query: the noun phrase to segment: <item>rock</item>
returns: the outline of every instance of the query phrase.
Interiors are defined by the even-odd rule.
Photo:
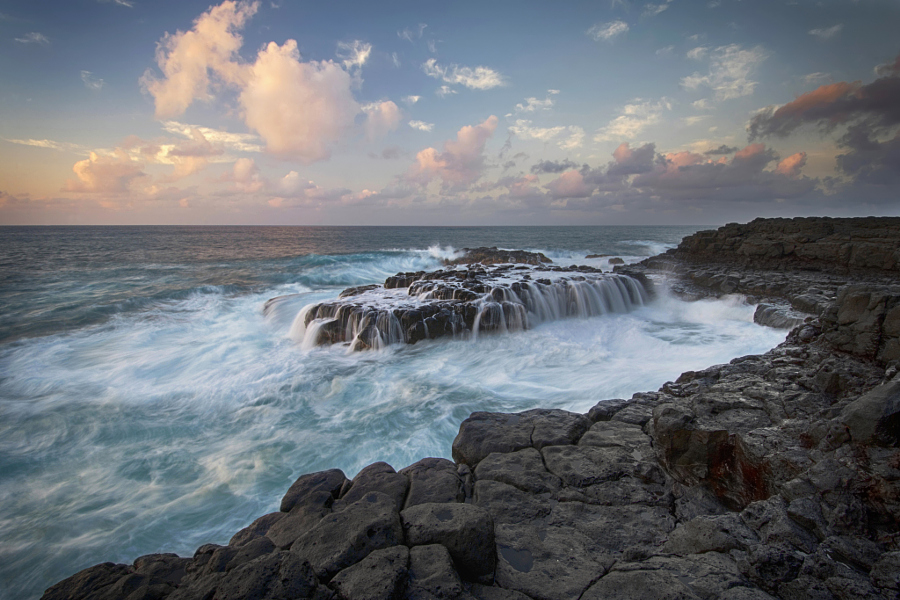
[[[79,600],[100,594],[104,590],[132,572],[130,567],[107,562],[83,570],[61,581],[47,589],[42,596],[42,600]]]
[[[714,516],[699,516],[677,527],[670,534],[668,540],[662,548],[663,552],[684,556],[709,552],[727,553],[732,550],[745,550],[749,546],[759,541],[754,533],[744,525],[738,517],[733,514]]]
[[[319,578],[326,581],[340,571],[358,562],[376,550],[402,544],[404,540],[402,527],[394,499],[379,492],[369,492],[358,501],[337,512],[331,513],[295,541],[289,550],[308,560]]]
[[[256,519],[247,527],[241,530],[233,536],[229,542],[228,546],[240,546],[258,537],[265,535],[274,524],[283,518],[287,516],[285,512],[278,512],[265,515]]]
[[[460,476],[456,465],[447,459],[433,458],[425,458],[403,469],[399,472],[409,479],[409,489],[404,508],[432,502],[462,502],[465,498],[464,482]]]
[[[877,586],[886,590],[891,590],[895,592],[900,591],[900,552],[895,551],[893,552],[887,552],[880,556],[878,560],[871,569],[870,576],[873,583]]]
[[[527,522],[546,517],[551,512],[553,504],[551,500],[525,492],[505,483],[488,480],[480,480],[475,483],[474,490],[474,503],[491,513],[494,523],[518,523]]]
[[[306,497],[322,492],[326,492],[336,499],[342,487],[347,480],[343,472],[337,468],[301,476],[293,483],[283,498],[280,507],[281,512],[289,512],[299,503],[303,503]]]
[[[321,521],[324,517],[332,512],[331,507],[334,501],[334,496],[328,491],[318,491],[304,496],[303,500],[293,505],[291,512],[271,525],[267,531],[266,535],[278,548],[287,549],[300,537]]]
[[[451,265],[479,263],[485,265],[512,263],[536,265],[553,262],[543,254],[517,250],[499,250],[495,247],[480,247],[475,249],[464,248],[462,257],[450,260],[446,260],[445,264]]]
[[[878,386],[846,406],[839,417],[840,422],[847,426],[852,440],[857,443],[897,446],[900,442],[900,378],[896,378],[891,382]]]
[[[288,600],[317,597],[318,583],[309,562],[289,552],[279,552],[257,558],[232,571],[221,580],[216,587],[215,594],[216,600]]]
[[[522,593],[497,587],[491,587],[479,584],[471,584],[468,589],[471,595],[477,600],[531,600]]]
[[[489,584],[492,579],[495,566],[494,526],[490,513],[480,507],[470,504],[448,503],[443,504],[429,503],[408,508],[400,514],[407,543],[412,547],[433,544],[440,544],[447,548],[456,566],[463,578],[478,581],[486,579]]]
[[[534,448],[526,448],[518,451],[506,453],[492,453],[479,462],[475,470],[475,475],[478,480],[493,480],[508,484],[527,492],[538,494],[546,492],[552,493],[558,491],[563,486],[559,477],[548,472],[545,466],[540,452]]]
[[[618,257],[613,257],[608,260],[608,264],[613,265],[621,265],[626,264],[624,260]]]
[[[624,399],[612,399],[601,401],[591,408],[588,414],[588,420],[592,423],[599,421],[609,421],[615,413],[619,411],[627,405],[629,401]]]
[[[370,465],[361,470],[353,480],[348,490],[342,494],[340,500],[334,508],[338,510],[357,501],[370,492],[379,492],[393,499],[398,511],[403,507],[409,485],[409,479],[403,474],[398,474],[389,464],[382,462],[378,462]]]
[[[186,574],[186,569],[191,559],[180,557],[175,554],[168,553],[164,554],[152,554],[143,556],[136,559],[133,564],[134,572],[148,577],[153,581],[157,581],[174,586],[178,584]]]
[[[460,598],[463,593],[463,586],[453,566],[449,552],[444,546],[437,544],[418,546],[410,549],[409,581],[405,599],[410,600],[449,600]]]
[[[348,600],[395,600],[400,598],[409,573],[410,549],[401,545],[372,552],[360,562],[339,572],[330,582],[331,587],[337,591],[341,598]]]
[[[785,329],[792,329],[804,323],[806,315],[799,314],[788,308],[761,303],[757,307],[754,313],[753,320],[757,324],[774,328]]]

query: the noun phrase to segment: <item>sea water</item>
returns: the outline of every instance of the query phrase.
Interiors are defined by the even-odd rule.
[[[43,227],[0,230],[0,598],[38,598],[46,587],[88,566],[105,561],[129,563],[142,553],[173,552],[189,557],[201,543],[223,543],[258,516],[278,509],[281,496],[299,474],[339,467],[350,478],[366,465],[382,459],[399,469],[427,456],[447,457],[460,424],[472,411],[518,411],[539,407],[585,412],[599,401],[653,390],[684,372],[767,350],[782,341],[786,332],[753,325],[753,308],[739,298],[685,303],[664,294],[633,312],[545,322],[525,331],[463,339],[440,339],[364,352],[348,352],[347,346],[305,347],[291,336],[292,321],[305,304],[333,299],[346,287],[379,282],[398,272],[434,269],[465,247],[489,246],[540,251],[561,265],[586,264],[609,270],[608,257],[585,259],[588,254],[614,255],[630,263],[672,247],[699,227],[326,228],[254,227]],[[267,299],[292,293],[293,308],[263,313]]]

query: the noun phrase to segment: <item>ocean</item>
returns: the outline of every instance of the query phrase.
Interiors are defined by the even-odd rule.
[[[380,282],[397,272],[435,269],[464,247],[490,246],[543,252],[559,265],[587,264],[609,270],[608,258],[586,259],[589,254],[620,256],[629,264],[671,248],[699,227],[0,227],[0,598],[39,598],[45,588],[87,566],[106,561],[129,563],[142,554],[167,551],[189,556],[203,543],[226,543],[232,534],[265,513],[277,510],[282,495],[299,474],[339,467],[350,478],[366,465],[383,459],[398,470],[426,456],[448,457],[460,423],[473,411],[518,411],[539,407],[585,412],[599,401],[656,389],[683,373],[769,349],[784,340],[785,332],[754,325],[753,308],[738,298],[686,303],[664,294],[631,312],[545,322],[527,331],[454,339],[444,338],[366,352],[348,352],[346,345],[306,348],[290,335],[294,318],[303,305],[335,298],[346,287]],[[293,307],[263,314],[267,299],[292,294]]]

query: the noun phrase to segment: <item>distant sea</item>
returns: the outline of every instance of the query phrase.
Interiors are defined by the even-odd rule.
[[[293,314],[262,314],[266,299],[297,293],[297,306],[336,297],[346,287],[379,282],[396,272],[434,269],[463,247],[492,246],[543,252],[558,264],[587,264],[609,269],[608,258],[586,259],[589,254],[617,255],[630,263],[664,251],[701,227],[0,227],[0,599],[38,598],[50,584],[104,560],[124,563],[154,551],[191,555],[203,542],[226,543],[232,534],[261,515],[278,509],[280,498],[299,474],[338,467],[351,477],[367,464],[382,460],[399,469],[427,456],[447,457],[461,421],[474,411],[518,411],[542,406],[584,412],[599,401],[654,389],[684,372],[767,350],[783,340],[785,333],[752,324],[752,308],[737,298],[685,304],[664,294],[635,312],[545,323],[523,332],[466,339],[442,339],[354,354],[341,345],[304,350],[289,334]]]

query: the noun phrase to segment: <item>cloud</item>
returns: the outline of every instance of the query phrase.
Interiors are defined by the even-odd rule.
[[[113,156],[102,156],[92,151],[87,159],[76,162],[72,169],[77,178],[68,180],[65,185],[64,191],[83,193],[96,193],[119,194],[128,192],[131,184],[137,179],[145,176],[142,164],[133,160],[123,148],[117,148]]]
[[[173,181],[186,177],[203,169],[207,166],[210,158],[224,155],[224,150],[222,144],[212,142],[197,128],[190,130],[190,140],[171,145],[160,146],[156,152],[154,158],[157,162],[174,165],[174,171],[166,180]]]
[[[566,159],[562,161],[552,161],[544,160],[540,161],[531,167],[531,173],[535,174],[548,173],[561,173],[568,170],[577,168],[578,166],[575,162]]]
[[[337,42],[337,54],[338,58],[342,59],[342,63],[345,69],[360,68],[365,64],[372,52],[372,45],[358,40],[350,42]]]
[[[448,67],[441,66],[436,59],[432,58],[423,63],[422,68],[426,75],[450,84],[460,84],[470,89],[485,90],[505,85],[505,78],[498,72],[488,67],[480,66],[473,68],[452,64]]]
[[[400,39],[404,39],[412,43],[416,39],[421,39],[424,31],[428,24],[420,23],[416,27],[412,28],[405,28],[402,30],[397,32],[397,34]]]
[[[68,152],[83,155],[89,152],[89,148],[83,145],[65,142],[61,142],[45,139],[38,140],[34,139],[19,139],[1,138],[7,142],[22,145],[50,149],[58,151]]]
[[[405,96],[402,100],[405,104],[410,105],[410,106],[415,104],[423,97],[416,95],[407,95],[409,96]]]
[[[236,133],[172,121],[166,121],[162,123],[164,131],[192,139],[195,131],[199,131],[205,139],[214,144],[218,144],[226,149],[240,152],[257,153],[262,152],[263,148],[259,144],[260,140],[257,135],[250,134]]]
[[[130,0],[97,0],[101,3],[109,3],[111,2],[117,5],[129,8],[133,8],[136,4]]]
[[[232,182],[235,190],[240,192],[249,194],[258,192],[264,189],[266,183],[264,179],[260,176],[259,169],[254,160],[249,158],[239,158],[233,165],[231,171],[227,172],[223,178],[226,181]]]
[[[628,24],[620,20],[606,23],[598,23],[592,26],[586,33],[597,41],[611,41],[616,37],[627,32],[629,28]]]
[[[530,97],[525,99],[525,104],[520,103],[516,105],[515,112],[534,112],[538,110],[548,110],[553,106],[554,102],[552,98],[548,97],[544,100],[540,100],[535,97]]]
[[[570,133],[569,137],[558,144],[561,149],[568,150],[572,150],[582,146],[585,135],[584,129],[579,126],[569,126],[568,129]]]
[[[366,121],[365,126],[367,139],[371,141],[382,137],[391,131],[396,130],[399,125],[402,116],[399,107],[392,101],[383,101],[378,103],[374,103],[362,106],[362,110],[366,115]]]
[[[720,155],[725,155],[732,154],[740,149],[736,147],[730,147],[723,144],[719,146],[719,147],[705,151],[704,154],[709,156]]]
[[[585,183],[584,176],[579,171],[573,170],[565,172],[558,178],[545,186],[550,192],[552,197],[556,199],[567,198],[584,198],[589,196],[594,192],[594,187]]]
[[[235,60],[242,43],[242,37],[237,33],[257,11],[259,3],[227,0],[220,5],[212,7],[195,20],[193,29],[186,32],[177,31],[174,35],[167,33],[157,45],[156,60],[164,79],[158,79],[148,70],[141,79],[144,89],[154,97],[157,118],[169,118],[182,114],[197,99],[210,100],[210,71],[228,84],[241,85],[245,79],[245,67]]]
[[[621,111],[622,114],[611,121],[594,135],[594,140],[599,142],[620,140],[624,138],[633,139],[647,127],[660,121],[664,110],[671,110],[672,106],[670,101],[666,98],[661,98],[658,102],[636,100],[631,104],[625,105]]]
[[[611,176],[623,176],[639,174],[648,172],[653,169],[655,154],[656,156],[655,144],[649,143],[643,145],[636,148],[632,149],[628,143],[621,143],[613,153],[614,162],[610,163],[607,167],[607,174]]]
[[[16,42],[24,44],[28,44],[49,45],[50,41],[46,36],[40,33],[36,32],[30,32],[19,38],[14,38]]]
[[[658,4],[646,4],[642,13],[642,17],[649,18],[657,16],[669,8],[669,4],[672,0],[668,0],[664,3]]]
[[[672,54],[675,48],[674,44],[664,47],[660,48],[655,51],[656,56],[668,56]]]
[[[397,52],[392,52],[391,57],[393,63],[396,68],[398,68],[402,65]]]
[[[411,120],[408,124],[410,128],[416,129],[420,131],[427,132],[431,132],[434,127],[434,123],[427,123],[422,121],[416,120]]]
[[[839,34],[843,27],[843,24],[837,24],[833,26],[828,28],[811,29],[808,33],[822,40],[827,40],[832,38]]]
[[[448,86],[444,85],[437,89],[435,93],[437,95],[440,97],[445,97],[449,95],[457,94],[458,92],[452,88]]]
[[[799,152],[791,155],[779,162],[775,169],[775,172],[789,177],[797,177],[800,175],[800,171],[807,161],[807,152]]]
[[[894,75],[900,75],[900,56],[899,54],[893,62],[877,65],[874,70],[875,75],[880,77]]]
[[[460,129],[455,140],[447,140],[440,152],[434,148],[426,148],[417,154],[416,161],[405,179],[408,181],[423,185],[436,178],[441,179],[445,189],[459,188],[474,183],[481,175],[484,168],[484,147],[495,131],[499,120],[491,114],[483,123],[472,126],[466,126]]]
[[[686,57],[693,60],[701,60],[705,58],[708,54],[710,48],[703,46],[697,47],[690,50],[686,53]]]
[[[681,86],[690,90],[696,90],[702,86],[712,89],[715,93],[715,97],[718,101],[733,99],[752,94],[758,82],[749,79],[756,69],[767,57],[767,52],[758,46],[750,49],[745,49],[737,44],[718,47],[709,53],[710,63],[709,74],[703,75],[697,72],[681,79]]]
[[[239,98],[246,124],[265,140],[269,152],[308,163],[329,158],[332,146],[352,127],[354,119],[361,109],[351,94],[351,76],[332,61],[301,62],[296,42],[288,39],[282,47],[272,41],[258,53],[256,62],[249,68],[247,79]]]
[[[93,77],[91,71],[81,70],[81,78],[86,88],[96,91],[99,91],[104,87],[105,83],[103,79]]]
[[[515,125],[509,127],[509,131],[521,139],[526,140],[532,139],[547,142],[567,129],[565,126],[560,126],[549,128],[532,127],[532,121],[523,119],[515,120]]]
[[[814,84],[823,81],[830,80],[832,76],[828,73],[820,72],[815,72],[803,76],[802,79],[804,83],[809,84]]]

